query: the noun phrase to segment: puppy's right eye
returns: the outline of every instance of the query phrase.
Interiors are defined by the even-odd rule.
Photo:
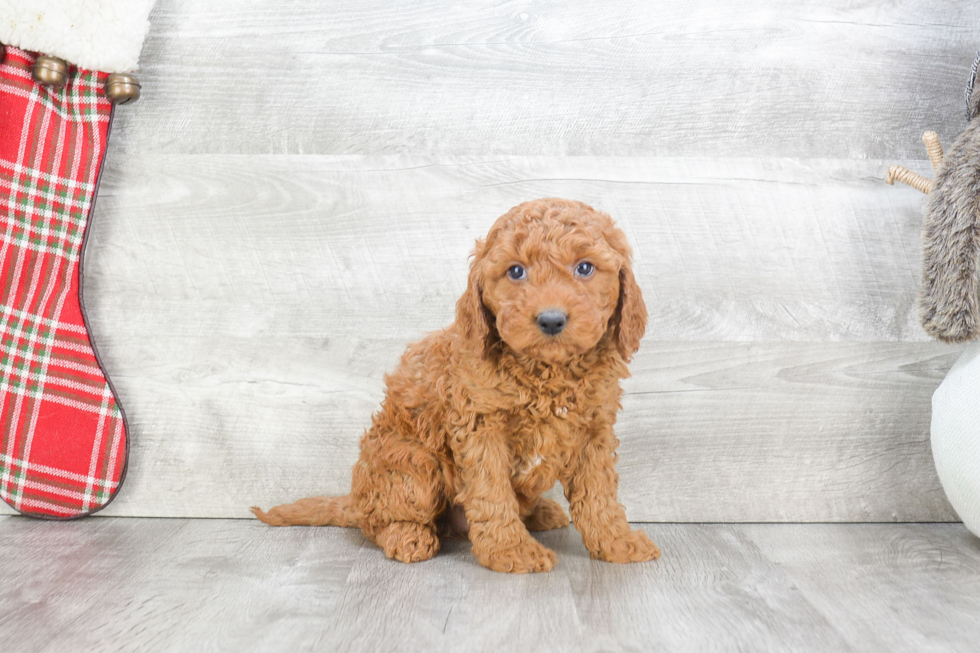
[[[515,281],[519,281],[524,279],[527,275],[525,268],[519,265],[512,265],[507,271],[507,276],[511,279]]]

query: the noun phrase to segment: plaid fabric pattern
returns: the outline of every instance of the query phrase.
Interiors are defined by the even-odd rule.
[[[21,513],[48,518],[70,518],[88,514],[104,506],[118,490],[126,464],[126,431],[122,413],[99,364],[86,329],[79,300],[79,269],[84,235],[95,194],[111,116],[111,105],[101,93],[105,75],[71,68],[68,85],[56,91],[36,84],[31,76],[35,55],[7,46],[0,64],[0,497]]]

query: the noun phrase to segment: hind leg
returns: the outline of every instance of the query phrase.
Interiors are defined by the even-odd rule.
[[[529,531],[543,531],[561,528],[568,526],[570,522],[568,517],[557,501],[542,497],[537,502],[527,516],[523,517],[524,522]]]
[[[437,553],[440,545],[435,523],[446,507],[445,484],[439,460],[418,441],[380,435],[383,431],[376,423],[363,439],[361,456],[353,471],[352,498],[361,516],[361,528],[363,533],[384,551],[387,556],[406,563],[428,560]]]
[[[440,548],[440,541],[434,527],[423,523],[402,521],[388,524],[378,532],[375,541],[380,546],[387,557],[407,563],[424,561],[434,557]]]

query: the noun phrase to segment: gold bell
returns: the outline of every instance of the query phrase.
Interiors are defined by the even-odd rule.
[[[66,83],[68,79],[68,64],[63,60],[52,56],[41,55],[36,58],[33,70],[33,79],[40,84],[49,86],[57,89],[63,87]]]
[[[104,85],[106,97],[115,105],[120,105],[134,102],[139,99],[141,86],[136,76],[128,73],[112,73],[108,77]]]

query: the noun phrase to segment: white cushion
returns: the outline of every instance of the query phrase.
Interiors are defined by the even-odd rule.
[[[934,459],[939,477],[950,503],[969,530],[980,537],[980,343],[974,343],[965,350],[934,394],[932,402],[933,409],[932,414],[931,439]]]

